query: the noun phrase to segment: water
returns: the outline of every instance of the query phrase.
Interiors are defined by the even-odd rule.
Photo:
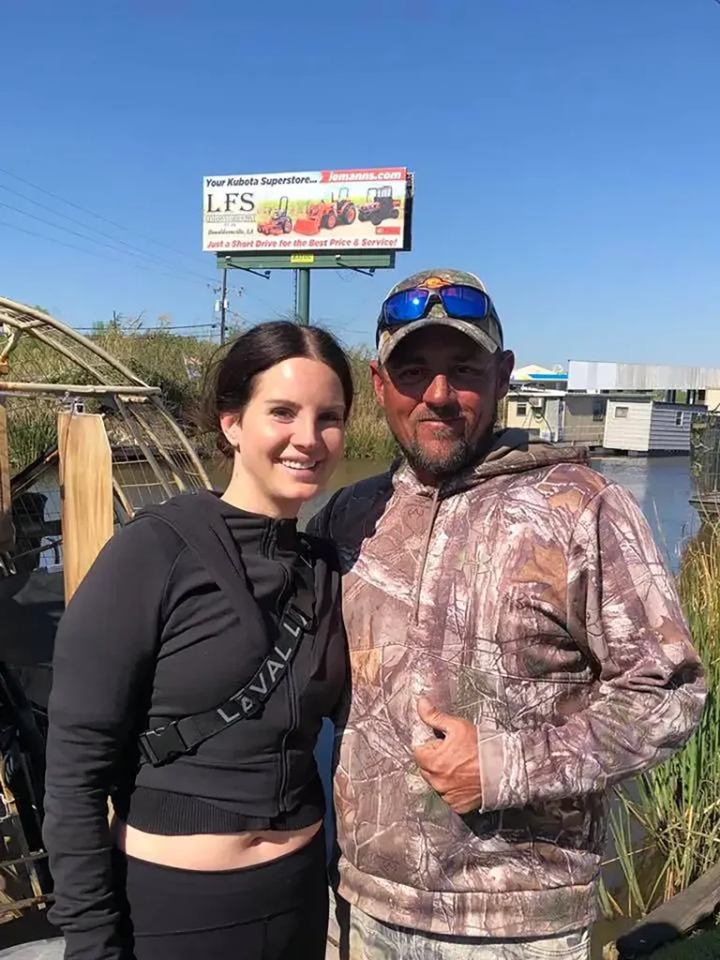
[[[653,531],[656,540],[672,569],[677,572],[683,548],[699,528],[698,514],[689,502],[693,491],[689,457],[630,458],[625,456],[593,460],[591,465],[608,479],[616,482],[627,488],[637,499]]]

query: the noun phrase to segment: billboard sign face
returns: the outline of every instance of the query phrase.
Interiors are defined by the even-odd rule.
[[[408,205],[409,178],[406,168],[352,170],[205,177],[203,183],[203,251],[218,253],[278,252],[296,254],[332,251],[338,253],[406,250],[410,248]]]

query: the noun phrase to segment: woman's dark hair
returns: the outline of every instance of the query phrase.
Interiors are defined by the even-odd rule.
[[[277,364],[292,358],[301,357],[320,361],[334,371],[341,383],[345,402],[345,419],[350,415],[354,394],[354,388],[350,364],[344,351],[331,333],[317,326],[302,326],[290,321],[273,321],[256,325],[238,337],[227,350],[221,349],[220,355],[211,364],[206,377],[202,410],[202,426],[216,434],[218,447],[224,455],[230,457],[234,452],[226,440],[219,425],[219,416],[229,413],[241,413],[251,398],[258,376]]]

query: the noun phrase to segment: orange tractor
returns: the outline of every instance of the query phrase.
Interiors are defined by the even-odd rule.
[[[260,233],[267,235],[289,234],[293,228],[292,220],[288,213],[288,206],[289,200],[287,196],[280,197],[278,209],[274,211],[269,219],[258,224],[257,228]]]
[[[357,215],[357,209],[355,205],[349,198],[349,189],[345,187],[340,190],[337,199],[332,193],[330,200],[319,201],[308,206],[305,218],[298,219],[295,224],[295,232],[310,235],[316,235],[322,228],[333,229],[338,225],[349,225],[355,222]]]

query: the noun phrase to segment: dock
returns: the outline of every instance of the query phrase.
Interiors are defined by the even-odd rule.
[[[696,494],[691,498],[690,503],[696,510],[702,519],[712,520],[716,520],[720,519],[720,490],[717,490],[709,492]]]

